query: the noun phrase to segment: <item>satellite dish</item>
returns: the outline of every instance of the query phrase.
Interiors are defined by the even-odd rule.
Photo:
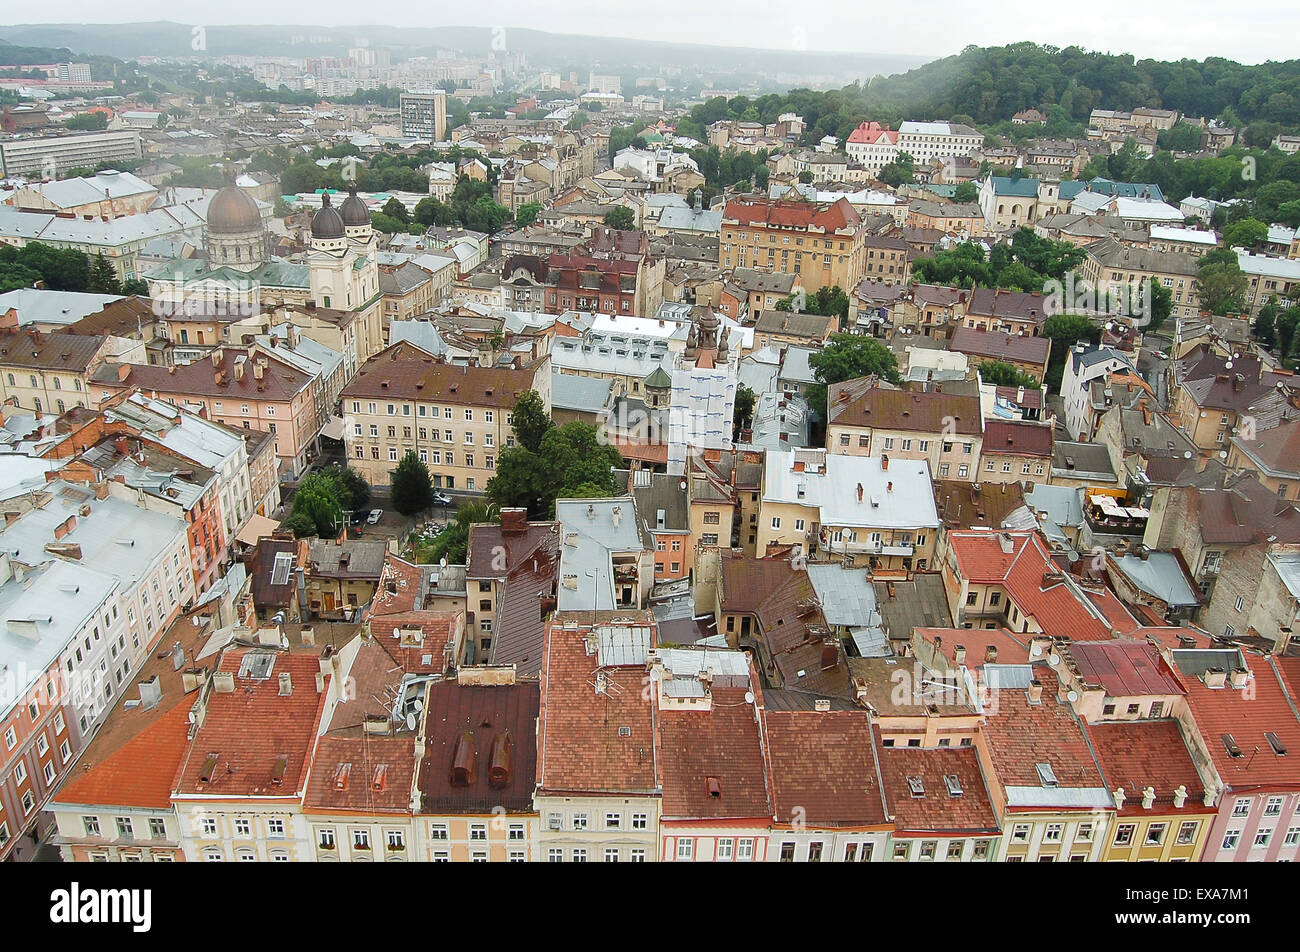
[[[1230,369],[1234,366],[1232,360],[1229,360],[1225,362],[1225,369]]]
[[[406,721],[406,725],[409,730],[414,730],[416,727],[417,721],[415,713],[414,712],[407,714]]]
[[[412,701],[412,707],[415,712],[421,712],[423,709],[423,701],[417,698]]]
[[[447,560],[445,556],[440,559],[439,565],[441,569],[447,567]]]
[[[1059,663],[1060,659],[1059,654],[1054,653],[1049,656],[1049,662],[1054,665]]]
[[[1039,645],[1035,645],[1031,648],[1030,655],[1036,657],[1042,654],[1042,647]]]
[[[1068,700],[1072,703],[1078,701],[1078,695],[1076,691],[1070,690],[1067,695]]]
[[[1221,459],[1226,459],[1227,455],[1227,451],[1221,451],[1220,450],[1219,455]]]
[[[755,694],[751,691],[747,691],[744,697],[746,703],[753,703],[755,699]]]

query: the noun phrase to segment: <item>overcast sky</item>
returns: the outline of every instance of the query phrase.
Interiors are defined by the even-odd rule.
[[[590,0],[479,0],[466,4],[420,4],[390,0],[279,0],[199,0],[191,6],[168,0],[64,0],[55,7],[24,6],[22,19],[50,16],[53,22],[129,22],[179,19],[198,25],[204,12],[212,15],[203,25],[272,23],[334,26],[375,24],[433,26],[455,25],[521,27],[557,32],[767,48],[906,53],[939,56],[958,52],[968,44],[997,45],[1023,40],[1164,59],[1222,56],[1248,63],[1296,56],[1295,38],[1300,31],[1300,4],[1293,0],[1151,2],[1147,0],[1099,0],[1070,4],[1023,0],[912,0],[886,4],[847,0],[648,0],[597,3]]]

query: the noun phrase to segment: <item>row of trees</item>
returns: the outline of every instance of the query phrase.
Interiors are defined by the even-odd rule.
[[[64,291],[148,295],[147,285],[140,279],[121,281],[111,263],[101,254],[92,258],[79,250],[55,248],[36,241],[21,248],[0,244],[0,293],[40,284],[47,289]]]
[[[1048,279],[1063,281],[1066,274],[1079,266],[1085,258],[1085,251],[1071,243],[1042,238],[1029,228],[1021,228],[1014,236],[1010,245],[1001,244],[994,246],[987,256],[980,246],[966,241],[949,250],[935,252],[934,257],[918,258],[912,265],[912,275],[916,280],[925,283],[968,287],[1002,288],[1040,293]]]

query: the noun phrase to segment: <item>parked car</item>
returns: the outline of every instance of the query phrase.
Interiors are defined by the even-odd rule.
[[[435,491],[433,495],[434,504],[445,506],[451,505],[454,501],[447,493],[439,491]]]
[[[381,508],[371,510],[367,519],[367,523],[371,525],[375,525],[379,523],[383,516],[384,512]]]

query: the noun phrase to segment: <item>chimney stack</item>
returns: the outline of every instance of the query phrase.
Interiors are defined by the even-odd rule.
[[[1042,698],[1043,686],[1039,680],[1036,679],[1031,681],[1028,691],[1028,696],[1031,703],[1040,703]]]

